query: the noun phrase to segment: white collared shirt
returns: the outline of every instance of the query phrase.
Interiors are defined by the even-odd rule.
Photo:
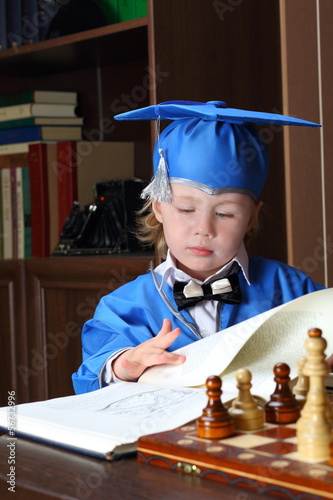
[[[208,283],[214,280],[226,277],[233,266],[237,263],[241,270],[248,284],[250,284],[248,274],[248,269],[249,259],[244,244],[242,244],[236,256],[213,275],[207,278],[204,282],[193,278],[186,273],[178,269],[176,261],[169,250],[166,260],[161,264],[155,268],[155,272],[162,277],[160,289],[167,284],[173,289],[175,281],[186,281],[193,280],[201,285]],[[220,325],[216,325],[217,310],[218,302],[214,300],[205,300],[194,306],[187,309],[197,327],[202,337],[206,337],[220,330]]]

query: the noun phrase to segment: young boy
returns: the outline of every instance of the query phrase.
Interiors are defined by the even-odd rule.
[[[323,288],[301,272],[282,263],[258,257],[249,260],[244,242],[256,229],[259,211],[262,205],[259,198],[268,173],[268,150],[260,135],[249,123],[258,124],[271,123],[287,125],[319,126],[313,123],[288,117],[226,108],[223,102],[198,103],[175,101],[118,115],[117,119],[168,119],[174,120],[158,137],[154,154],[155,177],[143,192],[143,196],[148,198],[149,212],[141,224],[143,239],[155,243],[166,260],[152,271],[102,298],[92,319],[85,324],[82,332],[83,362],[77,373],[73,373],[73,382],[76,393],[91,391],[118,380],[136,381],[147,367],[161,363],[182,364],[185,358],[172,352],[180,347],[224,329],[302,295]]]

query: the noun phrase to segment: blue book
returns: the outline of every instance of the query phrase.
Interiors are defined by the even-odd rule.
[[[6,0],[0,0],[0,50],[5,50],[7,47],[7,31],[6,24],[7,26],[6,19]]]
[[[40,141],[50,141],[81,140],[82,136],[82,126],[71,126],[67,127],[63,126],[30,126],[32,127],[13,128],[0,130],[0,145],[8,144],[21,143]]]
[[[60,7],[58,3],[53,0],[39,0],[38,4],[39,14],[38,12],[39,26],[39,41],[42,41],[46,39],[48,34],[48,30],[52,20],[59,10]]]
[[[21,6],[22,12],[21,11],[22,17],[22,44],[28,44],[39,41],[39,29],[38,6],[38,0],[22,0]]]
[[[6,11],[7,33],[7,48],[14,48],[22,45],[22,21],[21,0],[6,0]]]

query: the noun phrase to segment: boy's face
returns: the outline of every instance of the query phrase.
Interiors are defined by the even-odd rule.
[[[226,193],[215,195],[210,195],[196,188],[180,184],[172,183],[171,186],[173,197],[172,203],[153,202],[153,207],[157,220],[162,223],[165,237],[168,247],[177,261],[178,267],[192,277],[203,281],[216,272],[236,255],[243,241],[245,235],[253,225],[261,204],[254,209],[254,202],[249,196],[236,193]]]

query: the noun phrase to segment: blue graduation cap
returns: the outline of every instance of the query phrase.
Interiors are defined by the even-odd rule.
[[[212,101],[205,103],[189,101],[169,101],[163,103],[123,113],[115,116],[115,120],[170,120],[174,121],[159,135],[154,152],[154,177],[141,195],[157,201],[167,202],[172,200],[170,183],[179,183],[198,188],[209,194],[217,194],[227,192],[236,192],[250,195],[255,201],[259,198],[268,174],[269,156],[267,146],[260,134],[252,125],[274,124],[279,125],[294,125],[320,128],[320,124],[278,114],[227,108],[223,101]]]

